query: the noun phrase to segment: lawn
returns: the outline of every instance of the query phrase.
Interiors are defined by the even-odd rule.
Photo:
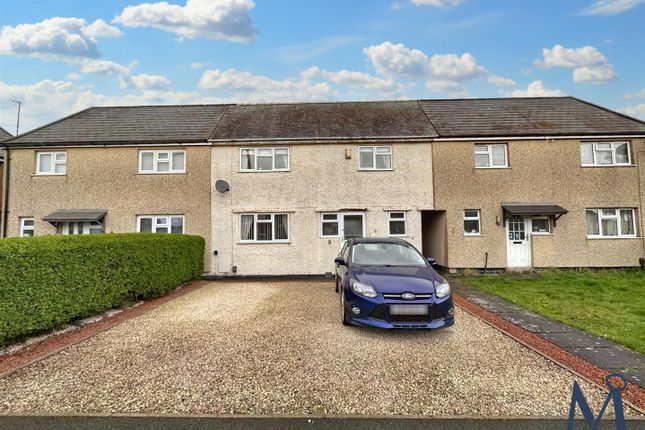
[[[538,273],[465,276],[459,279],[468,285],[498,296],[531,310],[567,324],[615,341],[645,355],[645,270],[634,269],[632,270],[570,271],[550,270]]]

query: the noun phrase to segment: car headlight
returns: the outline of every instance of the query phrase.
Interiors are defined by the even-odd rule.
[[[354,280],[350,280],[350,285],[353,291],[357,294],[365,297],[372,298],[376,297],[377,293],[373,287],[359,282]]]
[[[437,298],[442,298],[448,296],[451,292],[450,286],[447,282],[443,282],[435,287],[435,294]]]

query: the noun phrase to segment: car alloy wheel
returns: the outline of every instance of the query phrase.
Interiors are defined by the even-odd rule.
[[[345,289],[341,287],[340,292],[340,298],[341,314],[341,318],[342,324],[346,326],[350,325],[346,318],[345,295],[344,290]]]

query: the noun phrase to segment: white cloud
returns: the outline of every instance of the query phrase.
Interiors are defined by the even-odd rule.
[[[124,36],[121,30],[116,27],[110,25],[101,19],[98,19],[86,27],[82,32],[87,36],[97,38],[111,38]]]
[[[77,81],[82,79],[82,75],[78,73],[74,72],[71,72],[67,74],[67,78],[70,80]]]
[[[564,94],[559,90],[555,90],[549,89],[545,87],[542,81],[536,80],[529,84],[526,90],[518,89],[511,91],[506,93],[507,96],[514,97],[546,97],[563,96]]]
[[[457,6],[466,0],[411,0],[412,3],[418,6],[427,5],[438,7],[453,6]]]
[[[488,77],[488,82],[493,85],[497,87],[512,87],[516,86],[516,82],[514,80],[497,75],[492,75]]]
[[[107,60],[85,60],[81,65],[80,72],[84,74],[94,74],[109,75],[113,74],[126,76],[130,74],[130,70],[126,67],[117,63]]]
[[[350,86],[352,88],[376,93],[381,96],[394,96],[403,94],[409,89],[414,85],[398,83],[393,79],[387,79],[376,77],[364,72],[356,71],[342,70],[335,72],[324,70],[314,66],[302,72],[301,75],[304,79],[312,79],[319,78],[327,80],[333,84]]]
[[[239,42],[247,42],[253,39],[255,34],[251,12],[255,5],[252,0],[187,0],[184,6],[170,4],[166,2],[144,3],[133,6],[128,6],[114,19],[114,23],[119,23],[127,27],[150,27],[174,33],[186,38],[205,38],[218,39]]]
[[[542,48],[543,59],[534,61],[534,65],[538,67],[547,69],[556,67],[573,69],[573,81],[580,82],[601,83],[618,78],[613,66],[608,61],[605,55],[601,53],[598,49],[592,46],[586,46],[579,48],[566,48],[561,45],[556,45],[552,48]]]
[[[460,56],[456,54],[440,54],[429,57],[423,52],[417,49],[411,49],[402,44],[394,44],[388,41],[377,45],[366,47],[363,51],[370,60],[379,74],[392,78],[421,79],[426,80],[426,87],[433,91],[442,92],[448,91],[464,93],[464,82],[487,74],[486,69],[478,64],[475,58],[469,53],[465,53]]]
[[[147,90],[140,93],[111,96],[93,92],[91,88],[86,86],[79,86],[67,81],[44,80],[30,85],[13,85],[0,81],[0,92],[4,97],[22,100],[21,123],[21,133],[91,106],[130,105],[216,103],[224,103],[228,101],[218,97],[204,95],[197,92],[186,92]],[[15,126],[15,115],[13,110],[0,109],[0,125],[8,129]]]
[[[0,54],[33,57],[48,60],[78,61],[79,58],[96,58],[100,56],[96,39],[102,37],[115,37],[122,34],[116,27],[109,26],[103,20],[98,20],[88,25],[85,19],[56,17],[47,19],[35,24],[21,24],[14,26],[4,26],[0,33]]]
[[[195,62],[190,64],[190,69],[200,69],[206,66],[205,65],[204,63],[203,63]]]
[[[234,99],[251,102],[270,101],[320,101],[332,99],[338,94],[327,82],[315,83],[304,77],[297,79],[275,80],[267,77],[233,69],[222,71],[218,69],[205,71],[199,82],[199,87],[203,89],[224,91],[234,93]]]
[[[640,4],[645,3],[645,0],[597,0],[582,12],[585,15],[613,15],[621,13],[633,8]]]
[[[167,90],[170,86],[171,83],[170,80],[163,76],[159,75],[154,75],[148,74],[142,73],[144,74],[135,75],[131,77],[131,81],[136,88],[143,90]]]
[[[623,96],[627,99],[641,98],[645,98],[645,88],[637,92],[632,93],[628,93]]]
[[[640,104],[619,109],[617,110],[620,112],[635,118],[637,118],[645,121],[645,103],[641,104]]]

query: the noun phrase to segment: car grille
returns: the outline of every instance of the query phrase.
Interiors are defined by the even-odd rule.
[[[371,313],[369,318],[375,319],[382,320],[384,321],[386,318],[385,309],[384,305],[377,305]]]
[[[411,299],[403,299],[402,297],[402,293],[383,293],[383,295],[385,299],[403,300],[409,300]],[[425,300],[432,298],[432,294],[418,294],[414,293],[416,298],[410,300]]]
[[[394,323],[428,323],[434,320],[442,319],[443,317],[439,305],[434,305],[431,310],[430,315],[389,315],[389,322]],[[384,321],[388,320],[388,316],[389,312],[386,313],[386,306],[381,304],[375,307],[369,316],[372,319]]]

